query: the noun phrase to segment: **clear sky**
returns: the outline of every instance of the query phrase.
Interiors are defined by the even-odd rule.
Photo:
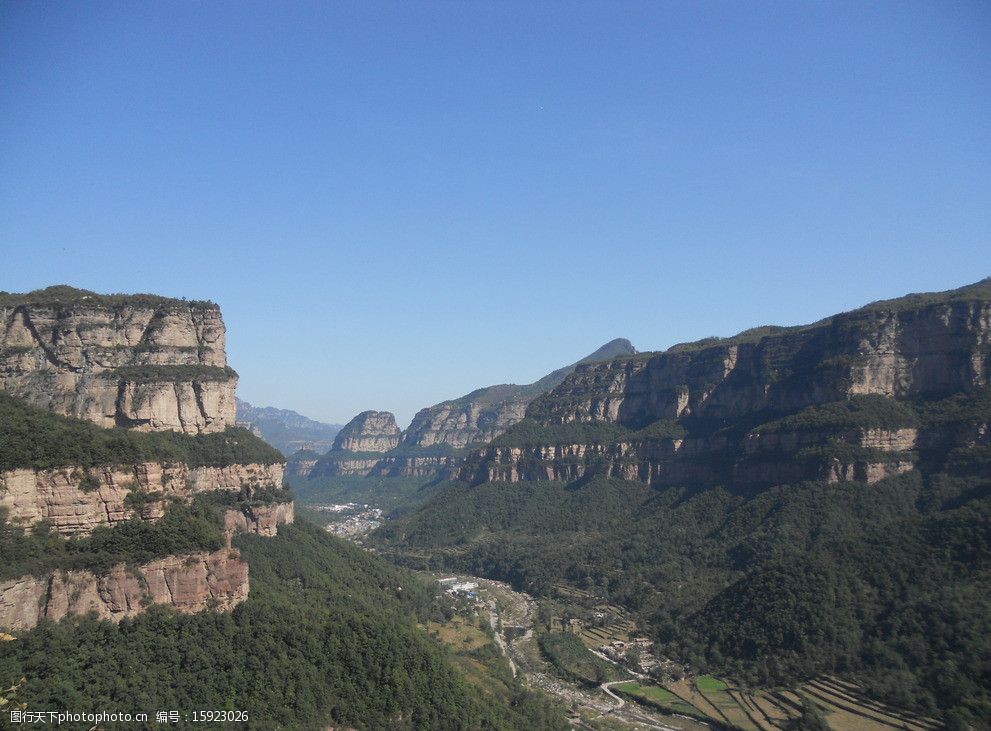
[[[646,350],[766,323],[799,324],[879,298],[961,285],[991,275],[991,4],[984,2],[366,2],[14,2],[0,1],[0,290],[24,291],[61,282],[102,292],[145,291],[218,301],[227,321],[229,362],[241,373],[240,397],[338,423],[367,408],[392,410],[403,423],[420,407],[496,382],[529,382],[619,336]]]

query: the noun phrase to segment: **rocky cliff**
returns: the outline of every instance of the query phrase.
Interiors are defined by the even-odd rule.
[[[68,615],[95,612],[99,618],[115,621],[134,616],[153,604],[165,604],[181,612],[190,613],[203,610],[228,611],[247,598],[249,590],[248,567],[235,549],[224,549],[211,553],[171,556],[139,566],[116,565],[106,574],[98,575],[88,571],[57,571],[41,577],[27,576],[0,582],[0,626],[16,629],[30,629],[42,619],[57,621]]]
[[[601,361],[620,355],[636,354],[636,350],[627,339],[614,339],[574,364],[553,371],[532,384],[523,385],[505,384],[482,388],[459,398],[425,408],[418,412],[403,436],[403,445],[422,447],[444,444],[456,449],[487,442],[500,435],[523,418],[528,404],[536,397],[556,386],[580,364]]]
[[[333,447],[334,451],[365,452],[386,452],[398,446],[401,436],[401,432],[396,423],[394,415],[390,412],[366,411],[359,414],[342,428],[335,439]]]
[[[264,465],[233,465],[225,467],[191,467],[182,463],[140,463],[126,466],[105,466],[83,470],[75,467],[43,470],[19,469],[0,473],[0,505],[11,522],[26,527],[45,521],[57,532],[65,534],[87,534],[99,525],[111,525],[136,517],[145,520],[156,520],[162,517],[169,502],[177,500],[189,503],[195,494],[214,491],[237,492],[246,487],[254,489],[279,488],[283,485],[283,468],[282,464]]]
[[[341,431],[333,449],[311,465],[301,461],[291,474],[308,477],[363,476],[417,477],[446,476],[459,467],[466,447],[483,444],[505,432],[523,419],[528,404],[536,397],[557,385],[581,363],[594,362],[621,354],[635,354],[636,350],[628,340],[616,338],[576,363],[556,370],[530,385],[504,384],[482,388],[462,397],[420,410],[407,430],[400,434],[389,412],[366,412],[357,417]],[[398,441],[386,450],[381,449],[396,436]],[[380,458],[370,453],[388,451]],[[380,434],[388,435],[388,442],[381,439]]]
[[[51,570],[45,574],[0,581],[0,626],[30,628],[41,619],[90,612],[114,620],[137,614],[150,604],[163,603],[185,613],[207,609],[228,610],[248,596],[248,568],[229,543],[237,531],[273,536],[279,525],[293,522],[293,506],[283,488],[282,455],[246,431],[233,429],[236,375],[226,364],[224,326],[217,306],[208,302],[188,302],[147,295],[98,295],[64,286],[21,295],[0,293],[0,425],[5,441],[0,446],[0,524],[9,540],[29,542],[20,555],[25,572],[60,565],[38,556],[29,528],[42,523],[68,538],[64,550],[87,566],[100,566],[110,550],[115,557],[138,555],[144,563],[118,564],[101,575],[85,570]],[[108,531],[96,542],[82,538],[102,526],[140,537],[140,521],[154,522],[164,517],[171,503],[192,503],[196,495],[216,492],[229,494],[212,501],[229,507],[211,537],[209,505],[176,545],[186,546],[184,555],[164,556],[161,548],[112,552],[128,541]],[[229,549],[213,551],[222,532]],[[14,575],[19,564],[16,557],[5,575]]]
[[[459,474],[468,481],[575,479],[594,473],[641,480],[654,484],[722,484],[787,483],[806,479],[836,481],[855,479],[870,482],[913,469],[920,450],[946,436],[942,425],[919,425],[916,412],[904,406],[952,394],[981,392],[991,381],[991,279],[959,290],[880,302],[800,328],[760,328],[729,339],[712,339],[651,353],[580,365],[558,386],[529,405],[526,420],[469,459]]]
[[[224,530],[229,548],[232,537],[240,532],[251,533],[271,538],[277,534],[278,526],[294,523],[294,506],[292,502],[277,502],[265,504],[247,504],[239,510],[226,510],[224,521]]]
[[[305,478],[309,476],[321,455],[309,450],[299,450],[288,457],[285,470],[286,477],[296,477]]]
[[[57,413],[90,420],[104,427],[121,426],[141,430],[174,430],[192,434],[219,431],[234,424],[236,373],[227,367],[225,352],[225,327],[217,304],[171,299],[147,295],[101,295],[64,286],[23,294],[0,293],[0,388]]]

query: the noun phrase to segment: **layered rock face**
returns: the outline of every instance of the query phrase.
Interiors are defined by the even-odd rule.
[[[579,366],[559,387],[533,404],[533,416],[548,423],[606,421],[632,426],[689,416],[716,419],[737,418],[760,412],[788,412],[858,394],[876,394],[902,399],[968,390],[987,385],[991,376],[991,303],[984,299],[966,299],[913,307],[880,303],[812,325],[762,336],[746,334],[711,345],[682,346],[660,353]]]
[[[185,463],[163,462],[43,469],[44,464],[62,464],[79,454],[81,461],[126,460],[127,448],[102,452],[87,441],[95,430],[85,429],[80,443],[62,451],[47,443],[44,460],[33,454],[5,454],[6,464],[35,466],[0,472],[0,513],[9,524],[26,529],[44,521],[60,534],[78,536],[128,520],[158,521],[172,501],[190,503],[197,494],[220,491],[239,493],[221,527],[228,543],[228,549],[162,557],[141,565],[119,564],[103,575],[84,570],[70,570],[0,581],[0,626],[27,629],[40,620],[90,612],[115,621],[138,614],[151,604],[166,604],[182,612],[229,610],[248,597],[248,566],[229,542],[237,531],[273,536],[279,525],[293,522],[293,503],[282,502],[283,464],[230,464],[232,453],[253,454],[262,463],[278,457],[240,441],[244,434],[225,439],[186,440],[189,459],[219,466],[192,466]],[[224,325],[217,306],[208,302],[188,302],[147,295],[101,295],[65,287],[55,287],[24,295],[0,294],[0,388],[13,396],[56,413],[95,422],[100,428],[119,427],[143,431],[171,430],[191,434],[217,432],[234,425],[236,374],[226,366]],[[14,399],[4,398],[11,410],[3,414],[23,443],[25,424],[44,430],[50,443],[63,427],[56,419],[44,420]],[[204,539],[193,545],[211,546],[214,541]]]
[[[333,449],[306,468],[306,474],[311,477],[332,476],[367,476],[373,473],[383,454],[395,449],[399,445],[402,434],[396,423],[394,415],[390,412],[366,411],[359,414],[340,430],[335,440]]]
[[[186,614],[203,610],[228,611],[247,598],[249,591],[248,567],[236,550],[224,549],[216,552],[167,557],[136,567],[119,564],[103,576],[88,571],[57,571],[42,577],[27,576],[0,582],[0,626],[16,629],[29,629],[45,618],[57,621],[70,614],[83,614],[93,611],[100,618],[116,621],[139,614],[152,604],[164,604]]]
[[[920,450],[939,441],[943,450],[967,444],[967,435],[951,439],[945,427],[920,429],[910,422],[857,426],[854,421],[814,427],[798,422],[769,423],[789,414],[808,414],[826,404],[867,405],[882,412],[899,413],[897,403],[986,389],[991,381],[991,280],[956,291],[878,303],[801,328],[763,328],[732,338],[674,347],[667,351],[578,366],[559,386],[529,405],[524,431],[511,431],[490,446],[479,450],[463,465],[458,476],[469,481],[572,480],[591,474],[635,479],[658,485],[784,483],[807,480],[872,482],[913,469]],[[588,434],[588,441],[576,442],[573,435],[578,427]]]
[[[335,439],[333,449],[354,452],[385,452],[397,447],[401,436],[401,432],[396,423],[394,415],[390,412],[366,411],[358,415],[342,428]]]
[[[304,478],[308,477],[316,465],[321,455],[306,450],[302,450],[291,455],[287,461],[285,471],[287,477],[299,477]]]
[[[470,395],[459,400],[446,402],[420,410],[415,416],[403,439],[404,444],[420,447],[427,447],[442,444],[458,449],[474,444],[490,441],[523,419],[531,398],[519,393],[503,399],[473,399]]]
[[[614,339],[574,364],[556,370],[529,385],[502,384],[479,389],[462,397],[422,409],[416,414],[408,429],[401,434],[398,451],[377,459],[367,454],[358,457],[347,452],[379,452],[378,444],[366,441],[364,449],[354,446],[343,446],[354,442],[344,440],[351,423],[339,435],[335,448],[312,465],[301,465],[295,473],[313,478],[338,476],[447,477],[460,467],[464,448],[489,442],[523,420],[528,405],[533,399],[557,385],[581,363],[595,362],[622,354],[635,354],[636,350],[627,339]],[[353,419],[352,424],[364,418],[363,414]]]
[[[220,431],[234,424],[236,374],[226,366],[225,331],[219,308],[213,303],[180,301],[147,295],[105,296],[62,286],[25,294],[0,294],[0,388],[56,413],[90,420],[104,427],[123,426],[140,430],[173,430],[191,434]]]
[[[277,533],[279,525],[293,524],[294,520],[294,506],[292,502],[256,505],[249,505],[240,510],[228,510],[225,514],[225,534],[229,547],[231,540],[236,533],[243,532],[251,533],[267,537],[274,537]]]
[[[528,405],[533,399],[558,385],[581,364],[599,362],[622,355],[631,355],[638,352],[628,340],[620,338],[609,342],[576,363],[553,371],[532,384],[524,385],[503,384],[479,389],[458,399],[447,401],[420,410],[403,436],[403,445],[418,447],[430,447],[436,445],[447,445],[455,449],[489,442],[523,419]]]
[[[9,521],[26,527],[47,520],[55,531],[65,534],[87,534],[99,525],[111,525],[136,517],[146,520],[156,520],[162,517],[169,502],[176,499],[189,503],[195,494],[212,491],[239,492],[243,486],[260,489],[282,487],[283,469],[282,464],[191,468],[184,464],[164,464],[151,462],[127,466],[93,468],[89,470],[66,468],[46,470],[19,469],[0,473],[0,508],[6,509]]]

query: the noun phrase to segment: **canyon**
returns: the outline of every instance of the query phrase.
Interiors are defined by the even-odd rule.
[[[294,475],[313,478],[347,476],[409,477],[422,478],[449,474],[460,464],[465,448],[489,442],[523,419],[528,405],[533,399],[562,382],[565,377],[581,364],[600,361],[619,355],[632,355],[637,351],[628,340],[620,338],[609,342],[575,363],[558,369],[528,385],[502,384],[478,389],[464,396],[421,409],[404,432],[398,429],[393,413],[370,411],[357,415],[340,433],[332,449],[323,456],[300,468],[295,458],[290,460],[290,469]]]

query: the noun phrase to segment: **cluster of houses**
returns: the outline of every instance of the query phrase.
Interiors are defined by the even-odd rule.
[[[629,642],[618,640],[600,646],[599,650],[608,657],[618,662],[623,661],[632,661],[635,657],[639,666],[638,670],[648,673],[661,663],[652,653],[653,641],[646,637],[632,638]]]
[[[477,598],[478,583],[470,581],[460,581],[455,577],[438,579],[438,584],[445,588],[446,593],[456,596],[462,596],[469,599],[473,599]]]

